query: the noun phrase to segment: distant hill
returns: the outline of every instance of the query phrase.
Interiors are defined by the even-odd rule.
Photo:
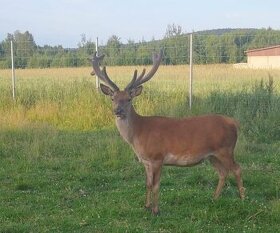
[[[224,28],[222,29],[214,29],[208,30],[196,31],[195,33],[203,35],[203,34],[205,35],[206,34],[211,35],[209,34],[214,35],[215,35],[219,36],[227,33],[238,33],[242,32],[240,33],[248,32],[253,33],[258,31],[262,29],[250,28]]]

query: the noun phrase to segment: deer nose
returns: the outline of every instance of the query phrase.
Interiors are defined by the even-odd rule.
[[[114,109],[115,116],[116,115],[123,115],[124,114],[124,110],[121,108],[118,108]]]

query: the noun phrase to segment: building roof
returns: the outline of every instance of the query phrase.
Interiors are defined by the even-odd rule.
[[[245,53],[249,56],[280,56],[280,45],[274,45],[276,46],[265,47],[263,48],[253,49],[245,51]]]

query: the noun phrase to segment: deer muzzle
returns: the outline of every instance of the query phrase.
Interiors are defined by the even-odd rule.
[[[114,108],[114,113],[116,117],[121,118],[122,118],[122,119],[126,117],[125,111],[121,108],[116,108],[115,110]]]

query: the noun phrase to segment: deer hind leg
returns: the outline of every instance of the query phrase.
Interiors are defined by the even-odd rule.
[[[217,199],[219,197],[223,187],[225,183],[225,180],[228,174],[228,170],[224,166],[221,161],[216,158],[217,157],[211,156],[210,159],[211,164],[212,164],[218,173],[219,177],[219,181],[216,189],[214,193],[214,199]]]
[[[235,162],[234,161],[233,166],[231,170],[233,173],[236,179],[237,185],[239,192],[240,198],[243,200],[245,197],[245,190],[243,186],[243,182],[241,176],[241,169],[239,165]]]
[[[217,162],[216,165],[220,163],[221,167],[223,167],[227,172],[228,173],[229,171],[233,173],[236,179],[240,197],[242,200],[245,197],[243,183],[241,177],[241,171],[240,167],[234,160],[233,151],[231,150],[222,150],[215,158],[215,159],[220,162]]]

